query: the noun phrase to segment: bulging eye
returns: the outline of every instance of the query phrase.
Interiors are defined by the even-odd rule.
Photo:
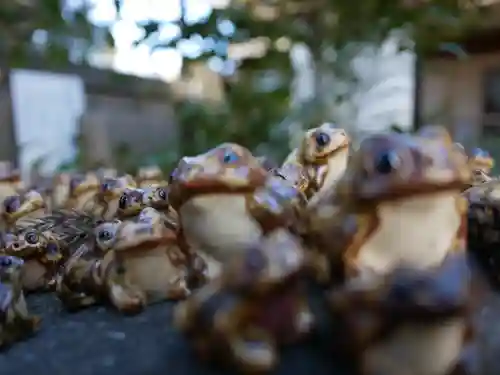
[[[13,262],[12,258],[8,256],[0,256],[0,267],[8,267],[12,266]]]
[[[38,243],[38,238],[39,240],[38,234],[34,232],[28,232],[25,236],[25,241],[30,244],[33,245]]]
[[[107,230],[101,230],[98,235],[98,239],[101,241],[107,241],[111,240],[113,236],[111,232]]]
[[[331,139],[329,135],[323,132],[317,132],[315,136],[315,141],[318,146],[323,147],[327,146],[330,142]]]
[[[399,167],[400,163],[400,159],[396,152],[392,151],[385,151],[379,155],[376,159],[375,167],[376,171],[380,174],[390,174]]]
[[[49,254],[57,254],[59,252],[59,248],[57,244],[54,242],[49,242],[46,247],[46,252]]]
[[[120,209],[124,209],[127,208],[128,204],[128,196],[125,194],[124,194],[120,197],[119,202],[119,207]]]
[[[226,151],[223,157],[223,162],[227,164],[236,162],[238,159],[238,155],[233,151],[229,151]]]
[[[165,200],[167,199],[167,194],[165,190],[163,189],[159,189],[158,193],[158,197],[159,195],[160,199]]]

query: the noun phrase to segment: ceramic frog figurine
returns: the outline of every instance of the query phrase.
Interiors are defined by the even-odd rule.
[[[333,225],[325,227],[323,245],[329,246],[330,258],[340,259],[345,277],[343,286],[335,289],[331,296],[332,306],[344,315],[346,327],[352,329],[350,337],[359,356],[359,362],[366,374],[397,375],[403,370],[409,375],[439,375],[463,373],[461,352],[467,347],[470,330],[470,318],[467,314],[470,299],[469,272],[465,253],[467,205],[460,193],[471,176],[463,153],[459,152],[452,143],[440,137],[432,137],[428,133],[423,136],[402,134],[375,135],[364,140],[350,161],[345,174],[338,184],[337,196],[339,211],[332,218]]]
[[[165,187],[159,186],[161,187],[149,187],[144,189],[143,202],[144,206],[152,207],[163,215],[165,225],[174,231],[178,231],[178,225],[179,219],[176,211],[172,207],[169,202],[168,197],[168,189]]]
[[[69,184],[68,199],[66,200],[64,208],[69,209],[73,209],[84,212],[93,213],[96,205],[96,197],[99,192],[101,186],[101,182],[97,175],[90,172],[85,174],[75,174],[71,176]]]
[[[24,193],[21,193],[7,197],[3,200],[3,208],[2,217],[6,230],[11,230],[15,227],[19,228],[31,226],[33,219],[37,219],[41,218],[47,214],[47,207],[45,201],[40,193],[34,190],[31,190]]]
[[[36,332],[39,327],[41,319],[40,318],[29,314],[27,306],[20,281],[20,274],[23,263],[21,259],[10,256],[0,255],[0,351],[5,349],[15,342],[31,335]]]
[[[299,241],[286,230],[280,227],[262,238],[259,242],[239,253],[223,266],[222,276],[196,291],[188,299],[177,306],[175,313],[175,323],[192,341],[202,358],[220,361],[235,366],[244,373],[262,373],[272,370],[278,362],[278,346],[292,343],[309,333],[313,324],[313,316],[307,304],[299,276],[304,267],[306,255]]]
[[[140,168],[139,168],[136,179],[139,188],[157,187],[161,186],[166,187],[169,183],[164,179],[162,170],[157,166],[145,166]]]
[[[22,183],[20,174],[18,170],[13,168],[12,162],[4,161],[0,161],[0,200],[3,201],[6,197],[17,194],[22,187]]]
[[[280,226],[290,225],[290,215],[298,193],[295,188],[281,179],[270,176],[255,157],[247,149],[235,144],[226,143],[195,157],[184,157],[180,162],[170,184],[168,198],[170,203],[179,216],[179,243],[204,257],[209,265],[209,273],[212,278],[220,271],[220,263],[223,263],[236,253],[253,244],[268,232]]]
[[[478,148],[474,149],[469,157],[469,165],[471,169],[472,173],[472,186],[477,185],[491,180],[490,174],[492,169],[494,166],[494,161],[490,154],[486,151]]]
[[[188,260],[175,244],[176,239],[175,234],[167,229],[163,224],[161,215],[152,208],[146,208],[141,213],[136,221],[121,221],[105,222],[96,228],[96,239],[99,247],[103,250],[104,254],[102,258],[87,260],[80,257],[75,257],[67,262],[59,282],[61,292],[72,293],[80,292],[88,296],[94,296],[96,301],[107,300],[120,311],[124,313],[138,313],[148,304],[167,299],[183,299],[190,293],[187,283],[190,269],[188,264]],[[63,296],[63,302],[71,299]],[[200,272],[204,272],[201,266]],[[66,285],[66,289],[61,288]]]
[[[118,206],[116,210],[116,217],[121,220],[134,218],[147,206],[148,200],[144,197],[145,191],[141,189],[131,188],[126,188],[122,193],[118,200]]]
[[[289,164],[298,164],[303,166],[305,173],[308,177],[309,183],[305,192],[308,199],[317,200],[324,193],[334,188],[337,180],[341,177],[345,170],[349,153],[349,146],[350,142],[349,138],[344,130],[335,127],[329,123],[325,123],[318,127],[308,130],[304,135],[301,143],[299,147],[291,152],[284,162],[282,168]],[[312,199],[313,196],[319,197]]]
[[[49,232],[40,232],[28,228],[16,233],[4,233],[4,245],[3,254],[13,256],[23,260],[24,263],[20,273],[22,289],[27,292],[44,291],[51,290],[54,285],[55,276],[64,257],[64,249],[61,243]]]
[[[127,175],[114,179],[106,179],[101,182],[99,191],[95,197],[95,204],[92,212],[94,216],[104,220],[110,220],[116,217],[117,214],[120,209],[120,204],[123,204],[124,199],[131,198],[135,201],[137,197],[141,193],[136,191],[136,183]],[[120,211],[122,214],[126,214],[127,206],[125,209]],[[142,197],[138,200],[142,201]]]

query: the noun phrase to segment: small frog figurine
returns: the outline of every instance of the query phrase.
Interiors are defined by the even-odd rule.
[[[444,375],[465,373],[462,353],[468,348],[471,331],[469,309],[471,299],[470,278],[466,254],[466,222],[467,205],[460,192],[470,179],[470,170],[463,154],[450,142],[440,136],[433,137],[427,133],[422,135],[392,134],[371,136],[365,139],[350,161],[345,174],[338,184],[337,201],[339,209],[324,230],[322,243],[336,263],[343,265],[344,282],[334,288],[330,297],[335,312],[343,316],[350,333],[346,343],[359,354],[358,362],[366,374],[398,375],[403,371],[409,375]]]
[[[124,176],[114,179],[106,179],[101,182],[100,189],[95,198],[95,205],[92,212],[94,216],[104,220],[111,220],[117,216],[119,210],[121,214],[126,215],[128,209],[133,209],[128,204],[142,202],[142,193],[136,189],[135,182],[131,180],[128,176]],[[120,208],[121,205],[124,208]]]
[[[73,209],[84,212],[91,213],[95,210],[96,201],[96,197],[101,186],[101,181],[95,173],[90,172],[83,174],[76,174],[72,175],[69,184],[69,193],[65,205],[65,209]]]
[[[0,200],[3,201],[6,197],[11,196],[17,194],[22,187],[22,183],[20,174],[18,170],[13,168],[12,163],[5,161],[0,161]]]
[[[159,167],[154,165],[150,166],[146,166],[139,168],[136,179],[139,188],[157,187],[161,186],[166,187],[169,183],[163,178],[163,173]]]
[[[208,263],[210,277],[215,277],[220,270],[221,264],[243,249],[256,243],[262,236],[276,228],[290,225],[294,213],[293,209],[299,193],[290,183],[268,173],[250,151],[237,144],[226,143],[195,157],[184,157],[177,167],[169,187],[168,199],[179,218],[178,236],[180,245],[204,257]]]
[[[188,259],[176,245],[176,235],[164,226],[160,214],[151,208],[145,208],[135,221],[121,221],[105,222],[96,228],[96,239],[99,247],[103,250],[104,254],[102,258],[89,260],[79,259],[70,259],[65,266],[62,283],[68,285],[74,285],[73,291],[80,290],[83,294],[96,296],[96,302],[100,299],[107,299],[120,311],[124,313],[139,313],[148,304],[168,299],[181,299],[190,294],[187,282],[187,278],[191,269],[187,263]]]
[[[0,351],[6,349],[15,342],[28,337],[33,334],[38,330],[41,320],[40,318],[29,314],[27,306],[20,281],[20,274],[23,263],[21,259],[12,256],[0,255]]]
[[[50,232],[40,233],[35,230],[27,228],[15,234],[11,233],[4,234],[4,239],[5,247],[2,252],[7,255],[14,256],[24,261],[20,274],[20,279],[23,290],[27,292],[49,291],[53,289],[56,273],[59,269],[64,257],[64,252],[63,247]]]
[[[491,171],[494,166],[494,160],[488,152],[479,148],[474,149],[469,157],[469,165],[471,169],[472,173],[472,185],[480,184],[491,180],[493,178],[490,177]]]
[[[3,207],[2,218],[5,224],[6,229],[11,230],[15,227],[19,228],[24,227],[29,227],[32,223],[34,219],[38,219],[44,217],[47,213],[47,207],[45,201],[40,193],[34,190],[31,190],[24,193],[21,193],[7,197],[3,200]]]
[[[181,302],[176,308],[174,322],[191,339],[202,358],[221,361],[225,364],[234,365],[245,374],[263,373],[272,370],[278,362],[278,346],[295,342],[310,332],[314,319],[306,301],[299,276],[304,269],[305,263],[305,253],[299,241],[285,229],[279,228],[261,239],[258,243],[235,255],[230,262],[224,264],[221,277],[196,291],[185,301]]]
[[[308,130],[304,135],[301,143],[299,147],[291,152],[283,164],[282,168],[284,168],[289,164],[298,164],[302,166],[309,180],[308,186],[305,190],[306,197],[314,202],[317,199],[324,193],[334,188],[336,182],[342,175],[346,167],[349,154],[349,148],[350,140],[344,129],[336,128],[332,123],[325,123],[318,127]],[[318,198],[311,198],[317,194]]]

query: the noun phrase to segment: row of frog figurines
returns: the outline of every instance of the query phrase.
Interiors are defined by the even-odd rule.
[[[0,344],[14,341],[34,331],[39,319],[29,316],[22,292],[53,287],[66,308],[73,310],[99,303],[107,303],[124,313],[138,313],[150,303],[168,299],[182,300],[175,309],[175,325],[190,339],[200,356],[251,374],[270,371],[278,364],[280,348],[311,336],[318,328],[319,316],[312,305],[308,291],[313,285],[332,318],[345,329],[345,338],[333,337],[332,351],[340,350],[360,374],[400,375],[403,368],[408,375],[455,375],[469,373],[463,354],[474,344],[470,316],[471,295],[470,278],[465,255],[467,203],[462,192],[472,184],[471,160],[441,127],[424,128],[417,134],[379,134],[366,137],[355,151],[350,150],[350,141],[346,132],[327,123],[306,132],[299,147],[292,151],[281,167],[269,171],[248,149],[228,142],[197,156],[182,158],[166,186],[160,183],[137,189],[121,178],[91,185],[91,176],[72,185],[69,203],[74,210],[63,210],[18,222],[5,240],[2,273]],[[14,213],[27,206],[21,201]],[[8,212],[4,222],[13,224]],[[34,247],[40,256],[32,257]]]

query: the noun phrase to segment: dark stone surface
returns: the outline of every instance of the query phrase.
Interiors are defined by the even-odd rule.
[[[145,313],[132,317],[124,317],[104,307],[98,307],[71,314],[63,312],[57,299],[51,295],[29,296],[29,303],[34,313],[43,316],[43,327],[36,336],[26,341],[16,344],[6,352],[0,355],[0,374],[5,375],[35,374],[42,375],[164,375],[168,373],[178,375],[213,375],[224,374],[223,371],[210,368],[205,364],[199,363],[183,339],[171,326],[172,310],[173,304],[167,303],[151,306]],[[291,348],[284,353],[283,364],[275,374],[304,375],[308,373],[319,375],[332,375],[327,358],[305,345],[303,347]]]

